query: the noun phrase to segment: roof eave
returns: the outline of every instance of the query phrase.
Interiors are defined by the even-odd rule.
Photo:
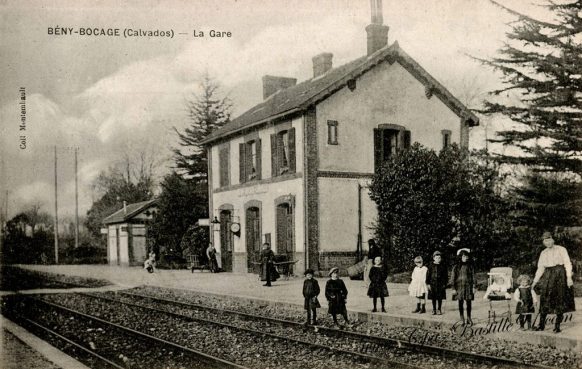
[[[303,112],[305,110],[302,106],[298,108],[294,108],[286,111],[255,122],[238,128],[234,130],[226,132],[213,137],[209,137],[201,141],[201,144],[206,146],[218,140],[235,135],[241,132],[273,121],[287,117],[291,115]]]

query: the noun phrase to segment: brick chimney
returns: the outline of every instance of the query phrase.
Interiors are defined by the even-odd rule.
[[[297,79],[294,78],[284,77],[266,75],[262,77],[263,87],[263,99],[267,99],[270,96],[277,92],[277,91],[285,89],[296,85]]]
[[[388,33],[389,27],[384,25],[383,26],[382,5],[382,0],[370,0],[371,4],[371,24],[366,27],[367,37],[367,54],[368,56],[374,53],[380,49],[386,46],[388,42]]]
[[[315,78],[319,76],[324,74],[332,68],[332,63],[333,53],[322,53],[317,55],[312,58],[313,66],[313,77]]]

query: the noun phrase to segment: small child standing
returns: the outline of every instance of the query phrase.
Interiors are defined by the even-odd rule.
[[[442,257],[441,252],[437,250],[433,254],[433,263],[429,265],[426,280],[428,291],[428,297],[432,302],[432,315],[437,315],[438,310],[438,315],[442,315],[442,303],[443,299],[446,299],[446,288],[448,281],[448,273],[447,266],[442,261]]]
[[[418,256],[414,259],[415,267],[412,274],[412,279],[410,284],[408,288],[409,295],[417,299],[417,304],[416,309],[411,313],[426,313],[425,305],[426,305],[427,286],[426,283],[427,267],[423,265],[423,260],[421,256]]]
[[[303,288],[304,304],[304,308],[307,312],[307,320],[305,325],[313,324],[311,325],[317,325],[317,316],[316,309],[321,307],[321,306],[317,298],[320,292],[320,288],[318,282],[314,277],[314,271],[311,269],[307,269],[304,274],[306,278],[304,282]]]
[[[389,297],[389,292],[386,284],[387,274],[382,266],[382,258],[378,255],[374,260],[374,266],[370,269],[369,276],[370,284],[367,293],[369,297],[373,299],[373,308],[372,312],[377,312],[377,298],[380,297],[381,307],[381,311],[386,313],[385,306],[385,297]]]
[[[533,292],[531,288],[531,278],[527,275],[520,275],[517,280],[519,287],[515,290],[514,295],[514,300],[518,302],[516,309],[516,314],[519,314],[518,321],[519,319],[520,329],[525,330],[524,325],[527,321],[527,329],[530,330],[531,328],[531,319],[532,315],[535,311],[534,306],[537,301],[536,295]]]
[[[339,268],[335,267],[330,269],[329,275],[330,279],[326,282],[325,295],[328,302],[328,311],[332,316],[335,327],[340,325],[337,320],[337,314],[341,314],[343,317],[346,324],[349,325],[349,322],[347,314],[346,303],[348,291],[343,281],[338,276]]]
[[[459,312],[462,324],[463,325],[473,325],[471,314],[472,310],[472,300],[474,300],[474,292],[476,283],[474,267],[470,259],[470,249],[462,248],[457,253],[460,259],[453,269],[451,283],[454,289],[453,294],[453,300],[455,297],[458,301]],[[465,321],[464,308],[464,304],[466,304],[467,319]]]

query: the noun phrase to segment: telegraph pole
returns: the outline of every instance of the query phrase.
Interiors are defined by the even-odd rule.
[[[54,228],[54,238],[55,264],[58,264],[58,260],[59,256],[58,253],[59,249],[58,240],[58,205],[57,201],[58,197],[58,193],[57,170],[57,147],[55,144],[54,149],[54,173],[55,195],[55,205]]]
[[[78,158],[77,160],[78,152],[78,148],[76,147],[74,152],[75,154],[75,248],[79,248],[79,225],[78,204]]]

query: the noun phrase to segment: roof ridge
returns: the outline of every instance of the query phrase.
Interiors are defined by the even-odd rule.
[[[478,125],[479,118],[474,114],[436,79],[400,47],[398,41],[394,41],[391,45],[387,45],[370,55],[364,55],[331,69],[321,76],[310,78],[288,88],[280,90],[247,110],[219,129],[213,132],[200,142],[203,144],[207,144],[223,137],[235,134],[245,129],[277,119],[289,116],[300,112],[326,98],[340,89],[352,78],[357,78],[386,59],[391,64],[396,61],[419,81],[427,87],[435,90],[440,100],[456,114],[465,119],[470,118]]]

